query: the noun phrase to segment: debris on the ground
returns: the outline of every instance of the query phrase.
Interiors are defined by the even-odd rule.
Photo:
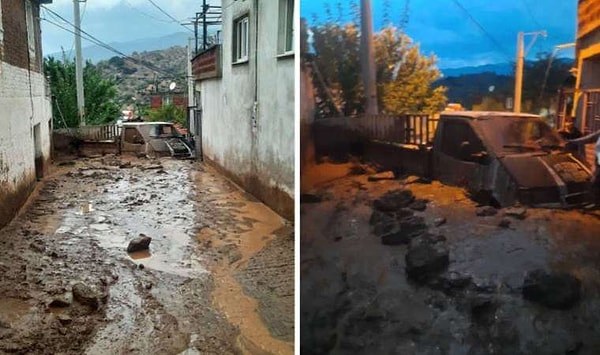
[[[90,287],[80,281],[72,286],[72,290],[73,298],[80,303],[91,307],[95,309],[99,308],[99,299],[100,297],[98,293]]]
[[[68,307],[71,305],[71,301],[65,297],[57,297],[53,299],[52,300],[48,305],[49,307],[54,308],[63,308]]]
[[[499,211],[495,208],[491,206],[483,206],[476,209],[476,215],[479,216],[493,216],[497,214],[498,212]]]
[[[447,220],[445,217],[437,217],[439,218],[435,218],[433,222],[435,227],[439,227],[445,224],[446,224]]]
[[[408,277],[416,281],[423,281],[440,272],[446,269],[449,263],[449,252],[445,244],[445,237],[426,234],[419,238],[413,241],[405,257],[406,266],[405,270]]]
[[[139,251],[141,251],[149,249],[149,246],[152,240],[152,238],[147,236],[144,234],[140,234],[139,236],[129,242],[129,244],[127,248],[127,252],[131,253]]]
[[[396,179],[395,174],[391,171],[386,171],[368,176],[368,181],[375,182],[375,181],[386,180],[392,180]]]
[[[72,322],[72,318],[68,315],[64,314],[60,314],[56,316],[58,320],[62,325],[66,325],[71,323]]]
[[[509,228],[511,224],[511,220],[507,218],[502,218],[499,223],[498,226],[501,228]]]
[[[567,309],[573,306],[580,299],[581,293],[581,284],[580,280],[570,274],[562,272],[549,272],[539,269],[537,269],[528,273],[525,278],[522,289],[523,297],[530,301],[539,303],[550,308],[563,309]]]
[[[429,201],[422,199],[416,199],[408,206],[409,208],[414,210],[417,211],[424,211],[427,207],[427,202]]]
[[[513,208],[509,208],[505,209],[504,214],[506,216],[521,220],[525,219],[527,215],[527,211],[525,208],[519,207],[511,207]]]
[[[414,194],[409,190],[403,189],[389,192],[374,201],[373,204],[374,209],[385,212],[393,212],[406,207],[412,203],[415,199]]]
[[[300,197],[301,204],[302,203],[317,203],[322,202],[323,199],[321,195],[314,193],[302,193]]]

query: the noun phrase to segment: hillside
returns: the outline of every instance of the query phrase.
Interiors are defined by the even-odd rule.
[[[134,52],[130,55],[136,62],[116,56],[97,63],[97,67],[108,77],[115,78],[117,82],[119,100],[126,104],[132,104],[134,96],[143,103],[149,103],[149,95],[159,92],[164,93],[169,92],[169,86],[171,82],[176,82],[175,92],[186,92],[187,48],[179,46],[175,46],[167,49],[151,51]]]

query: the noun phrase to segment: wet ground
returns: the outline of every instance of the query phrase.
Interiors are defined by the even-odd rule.
[[[478,207],[461,189],[423,181],[415,177],[369,181],[369,169],[358,165],[323,164],[312,168],[306,176],[315,178],[303,181],[304,192],[310,192],[301,204],[301,353],[312,354],[337,353],[398,354],[600,354],[600,217],[597,212],[537,209],[528,208],[524,219],[510,217],[501,209],[491,216],[477,216]],[[425,211],[413,211],[416,216],[423,217],[429,233],[444,236],[450,264],[436,277],[443,282],[416,282],[408,278],[406,256],[412,245],[383,245],[369,223],[373,210],[373,201],[388,192],[408,188],[416,197],[428,200]],[[581,299],[568,309],[555,309],[524,299],[522,291],[525,275],[535,269],[568,273],[581,281]]]
[[[288,354],[293,352],[293,226],[282,218],[201,163],[166,159],[155,161],[109,155],[63,163],[39,187],[19,216],[0,232],[0,353],[127,354]],[[149,250],[128,254],[126,250],[128,242],[141,234],[152,238]]]

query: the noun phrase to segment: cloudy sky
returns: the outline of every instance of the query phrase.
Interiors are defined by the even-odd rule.
[[[499,1],[479,0],[372,0],[374,15],[374,25],[376,30],[385,25],[384,4],[389,3],[388,17],[397,27],[403,17],[406,2],[409,2],[407,34],[420,44],[423,52],[436,54],[440,60],[439,66],[445,68],[498,63],[514,61],[517,35],[519,31],[530,32],[540,30],[547,30],[548,38],[539,38],[529,52],[531,59],[540,51],[552,51],[555,45],[575,41],[577,0],[503,0]],[[325,21],[328,17],[325,10],[329,4],[334,19],[340,18],[336,0],[301,0],[301,15],[313,24]],[[347,5],[342,5],[343,12],[341,18],[347,20],[353,18]],[[573,56],[573,49],[560,51],[561,56]],[[345,4],[351,1],[340,1]]]
[[[115,42],[124,42],[138,39],[159,37],[187,30],[159,10],[148,0],[88,0],[80,5],[82,16],[82,29],[101,40],[108,43]],[[42,37],[44,53],[60,52],[63,47],[67,52],[73,47],[73,34],[61,29],[46,21],[42,21]],[[172,17],[183,22],[188,22],[195,13],[201,10],[202,0],[153,0],[153,2]],[[68,20],[72,22],[73,18],[73,0],[54,0],[53,3],[45,6]],[[69,26],[42,9],[41,17],[64,26]],[[209,3],[220,4],[221,0],[209,0]],[[82,46],[92,45],[84,40]],[[227,4],[233,0],[224,0]],[[187,27],[192,30],[191,26]]]
[[[539,38],[529,53],[531,58],[539,51],[551,51],[555,45],[575,41],[576,0],[503,0],[499,1],[481,0],[373,0],[374,24],[377,30],[384,25],[386,17],[398,25],[403,17],[405,4],[409,1],[409,13],[406,31],[421,47],[424,53],[434,53],[440,58],[439,67],[447,68],[514,61],[517,31],[548,30],[548,39]],[[159,37],[186,30],[154,6],[150,0],[88,0],[80,5],[83,14],[82,29],[107,43],[128,41],[138,39]],[[313,23],[315,13],[317,23],[327,19],[325,8],[330,5],[334,18],[338,18],[337,2],[343,4],[343,22],[351,19],[348,0],[300,0],[301,15]],[[44,53],[60,52],[62,47],[69,52],[73,45],[73,34],[42,20]],[[176,20],[187,21],[201,6],[202,0],[151,0]],[[73,0],[54,0],[52,4],[46,6],[72,22],[73,16]],[[54,22],[61,22],[42,9],[42,17]],[[573,50],[564,50],[560,54],[564,56],[573,56]],[[390,6],[386,16],[383,11],[386,1]],[[220,4],[221,0],[209,0],[214,4]],[[223,0],[226,6],[234,0]],[[91,44],[84,41],[83,47]]]

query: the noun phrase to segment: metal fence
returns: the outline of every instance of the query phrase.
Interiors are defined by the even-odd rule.
[[[318,124],[331,126],[335,126],[349,130],[373,140],[403,144],[427,145],[432,143],[438,119],[428,115],[420,114],[413,114],[411,115],[392,116],[390,115],[365,115],[353,117],[338,117],[319,119],[314,122]]]

